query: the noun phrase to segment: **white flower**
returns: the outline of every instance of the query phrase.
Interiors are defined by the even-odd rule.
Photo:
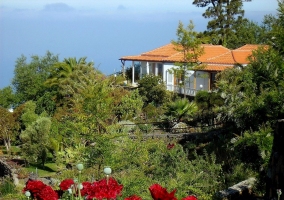
[[[72,194],[72,189],[70,187],[68,190],[69,194]]]

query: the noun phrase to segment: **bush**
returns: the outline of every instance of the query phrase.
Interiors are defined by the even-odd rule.
[[[4,177],[0,182],[0,192],[1,196],[4,196],[10,194],[16,194],[17,192],[16,187],[13,182],[9,177]]]
[[[155,182],[167,187],[169,191],[177,189],[177,193],[176,195],[179,199],[189,194],[196,194],[204,197],[198,199],[206,199],[205,196],[213,195],[215,192],[223,188],[224,184],[222,173],[222,165],[217,163],[215,155],[206,153],[206,152],[201,156],[194,154],[195,158],[189,161],[187,152],[184,151],[182,146],[173,141],[169,141],[160,139],[148,139],[137,137],[134,141],[126,137],[115,138],[115,146],[112,146],[112,153],[105,157],[104,163],[112,167],[116,179],[125,186],[124,188],[123,197],[138,193],[143,199],[147,199],[149,195],[147,187]]]
[[[257,173],[253,170],[252,169],[250,165],[242,163],[238,163],[232,168],[231,172],[226,174],[225,176],[226,182],[226,187],[230,187],[234,185],[251,177],[257,177]]]
[[[29,171],[25,168],[21,168],[23,167],[19,168],[18,168],[16,173],[18,174],[18,178],[21,179],[28,178],[29,174]]]

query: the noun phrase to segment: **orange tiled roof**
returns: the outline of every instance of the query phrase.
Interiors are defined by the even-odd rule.
[[[154,50],[143,53],[141,55],[133,56],[126,56],[119,59],[121,60],[125,60],[142,61],[154,61],[165,62],[166,59],[176,54],[180,54],[181,53],[176,50],[175,51],[174,45],[170,43],[164,46],[154,49]],[[176,62],[175,60],[174,62]]]
[[[227,48],[220,45],[202,44],[204,45],[200,45],[204,48],[204,54],[199,57],[199,61],[205,64],[208,64],[204,70],[211,71],[221,71],[230,66],[232,66],[237,63],[242,64],[249,64],[248,56],[252,55],[252,51],[257,49],[261,45],[245,45],[235,50],[231,50]],[[183,54],[177,50],[176,50],[174,45],[171,43],[155,49],[141,54],[142,55],[120,57],[120,60],[143,61],[156,62],[180,62],[183,58]]]
[[[233,65],[222,65],[212,64],[214,65],[210,64],[206,64],[208,65],[205,65],[205,68],[198,71],[222,71],[229,68],[233,68]]]
[[[252,55],[252,51],[246,50],[233,50],[232,52],[234,59],[236,63],[244,64],[248,64],[249,63],[249,59],[248,58]]]
[[[247,44],[243,46],[236,49],[234,50],[242,50],[251,51],[255,50],[261,46],[262,45],[251,44]]]
[[[268,46],[266,45],[259,45],[247,44],[237,49],[233,50],[232,51],[233,56],[236,62],[237,63],[244,64],[248,64],[249,62],[249,58],[252,54],[252,52],[256,50],[260,47],[268,48]]]

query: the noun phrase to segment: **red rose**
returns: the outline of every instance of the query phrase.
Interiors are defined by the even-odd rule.
[[[71,186],[72,185],[74,184],[74,180],[72,179],[66,179],[62,181],[59,186],[61,190],[65,191],[69,189]]]

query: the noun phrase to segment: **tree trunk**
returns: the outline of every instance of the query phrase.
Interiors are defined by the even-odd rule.
[[[279,199],[280,200],[284,200],[284,147],[284,119],[280,119],[282,120],[278,120],[276,127],[274,131],[274,137],[272,151],[270,159],[270,161],[268,169],[266,185],[266,198],[267,196],[269,200],[274,198],[278,200],[277,189],[281,189],[282,193],[282,194]]]
[[[10,141],[11,140],[8,140],[4,139],[4,144],[6,148],[7,152],[9,152],[11,146]]]

